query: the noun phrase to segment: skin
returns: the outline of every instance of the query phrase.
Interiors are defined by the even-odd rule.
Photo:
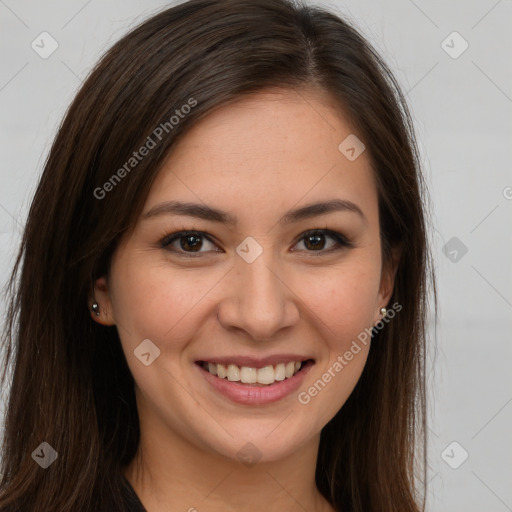
[[[172,200],[197,202],[227,211],[239,219],[235,227],[191,217],[166,214],[138,220],[134,230],[124,237],[114,254],[109,275],[97,280],[94,294],[102,315],[91,318],[105,325],[117,325],[128,364],[135,380],[141,435],[140,451],[124,473],[149,512],[169,510],[200,511],[334,511],[315,486],[315,469],[321,430],[343,405],[359,379],[367,358],[369,343],[307,404],[299,403],[296,392],[275,403],[261,406],[240,405],[217,393],[199,376],[193,362],[207,355],[268,355],[278,353],[302,354],[316,360],[299,391],[307,390],[347,350],[362,331],[378,323],[391,295],[399,253],[394,252],[394,264],[382,265],[377,197],[368,150],[350,162],[337,147],[354,130],[341,110],[325,95],[315,91],[266,90],[221,108],[196,124],[173,150],[153,185],[143,209],[143,214],[161,202]],[[281,226],[277,220],[290,209],[333,198],[348,199],[359,206],[367,220],[350,211],[333,212]],[[183,230],[203,231],[209,235],[196,252],[179,239],[172,244],[177,253],[158,244],[167,235]],[[317,248],[301,236],[306,230],[329,229],[346,236],[355,246],[328,251],[338,243],[326,233]],[[147,367],[134,355],[134,349],[147,338],[160,349],[160,356]],[[235,250],[248,235],[254,238],[264,251],[249,265]],[[262,459],[249,467],[237,460],[237,453],[249,441],[256,446]]]

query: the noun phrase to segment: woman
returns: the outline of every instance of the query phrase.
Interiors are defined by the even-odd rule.
[[[202,510],[423,511],[425,462],[425,391],[424,360],[428,286],[435,283],[426,238],[423,184],[409,113],[393,76],[371,47],[346,21],[322,9],[279,0],[191,0],[161,12],[134,29],[105,54],[75,98],[56,137],[31,206],[22,243],[10,283],[11,296],[5,336],[7,359],[13,370],[5,421],[0,502],[1,511],[125,511]]]

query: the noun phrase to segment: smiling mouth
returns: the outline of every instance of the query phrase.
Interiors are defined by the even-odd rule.
[[[202,368],[218,378],[251,386],[255,386],[266,387],[291,378],[307,366],[314,364],[314,359],[309,359],[302,361],[293,361],[286,363],[279,363],[275,365],[268,365],[261,368],[242,366],[231,364],[224,365],[205,361],[197,361],[196,363]]]

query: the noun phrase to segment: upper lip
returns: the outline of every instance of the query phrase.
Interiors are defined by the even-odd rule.
[[[298,361],[305,362],[305,361],[313,358],[306,356],[294,354],[277,354],[264,357],[242,356],[218,356],[205,357],[195,362],[201,362],[203,361],[213,363],[226,365],[233,364],[242,367],[242,366],[256,368],[260,368],[271,365],[273,366],[280,363],[286,363]]]

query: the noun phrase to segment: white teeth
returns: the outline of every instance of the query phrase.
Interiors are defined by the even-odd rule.
[[[225,378],[227,375],[227,369],[224,365],[220,364],[217,365],[217,376],[220,378]]]
[[[242,367],[240,372],[241,376],[241,381],[244,383],[250,383],[252,384],[257,382],[258,372],[256,368],[244,367]]]
[[[290,378],[298,372],[302,365],[302,361],[293,361],[286,363],[280,363],[274,366],[268,365],[262,368],[246,367],[245,366],[239,367],[234,364],[225,365],[208,362],[203,363],[203,367],[213,375],[215,375],[222,379],[226,378],[230,381],[240,381],[247,384],[257,384],[268,385],[272,384],[276,381],[282,381],[286,378]]]
[[[233,364],[229,364],[228,367],[227,372],[227,376],[228,380],[233,381],[239,381],[240,379],[240,371],[239,367]]]
[[[295,364],[294,362],[290,362],[286,364],[285,370],[285,374],[286,378],[290,378],[294,373],[295,369]]]
[[[275,380],[275,374],[273,366],[266,366],[257,370],[257,382],[263,384],[272,384]]]
[[[276,381],[280,381],[284,380],[286,376],[285,373],[285,365],[284,363],[280,363],[275,366],[274,372],[275,370],[275,379]]]

